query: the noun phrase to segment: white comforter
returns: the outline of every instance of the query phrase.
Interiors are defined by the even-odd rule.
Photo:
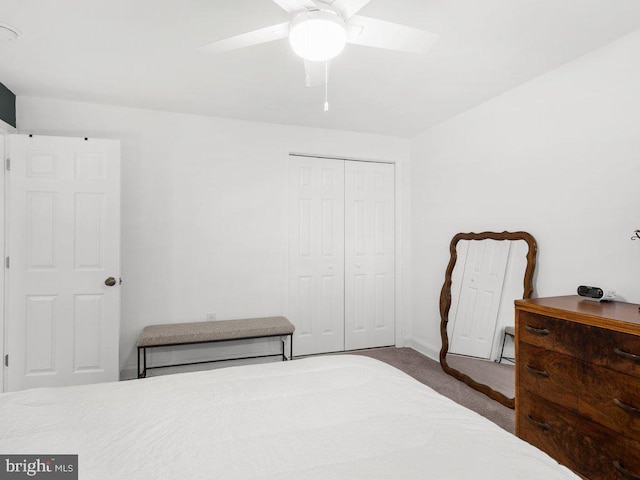
[[[18,392],[0,396],[0,454],[79,454],[79,479],[225,479],[448,479],[527,479],[533,480],[578,479],[575,475],[532,446],[511,435],[489,421],[446,398],[394,368],[370,358],[355,356],[333,356],[174,375],[106,384]]]

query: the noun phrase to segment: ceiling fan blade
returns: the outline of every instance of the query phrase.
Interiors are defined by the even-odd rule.
[[[345,20],[349,19],[370,2],[372,0],[325,0],[325,3],[329,4],[340,12]]]
[[[305,83],[306,87],[315,87],[325,85],[327,73],[325,69],[329,69],[330,63],[322,61],[318,62],[306,60],[304,61],[305,69]]]
[[[276,25],[215,41],[199,46],[198,49],[208,52],[225,52],[277,40],[288,37],[289,31],[289,22]]]
[[[305,10],[306,9],[313,9],[317,8],[316,4],[311,0],[272,0],[280,7],[287,12],[291,14],[297,13]]]
[[[439,35],[429,32],[402,25],[373,18],[356,15],[350,18],[348,30],[347,42],[354,44],[378,48],[400,51],[415,53],[423,53],[435,43],[439,37]]]

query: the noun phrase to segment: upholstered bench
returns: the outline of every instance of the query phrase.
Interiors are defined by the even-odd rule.
[[[145,327],[137,339],[138,359],[138,378],[146,378],[147,370],[161,368],[216,362],[221,360],[212,360],[147,367],[146,352],[150,348],[220,342],[245,339],[281,337],[282,343],[282,353],[249,357],[233,358],[227,360],[281,356],[283,361],[292,359],[292,337],[295,327],[284,317],[264,317],[246,319],[152,325]],[[288,335],[290,342],[290,350],[288,359],[285,353],[285,340]]]

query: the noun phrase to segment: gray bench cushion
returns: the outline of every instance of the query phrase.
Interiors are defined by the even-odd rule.
[[[138,337],[137,346],[141,347],[221,341],[226,340],[283,335],[293,334],[295,328],[286,318],[281,317],[267,317],[232,320],[154,325],[146,326]]]

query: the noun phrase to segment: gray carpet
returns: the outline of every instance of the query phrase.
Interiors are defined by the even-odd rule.
[[[369,356],[389,364],[399,369],[443,395],[489,419],[510,433],[514,433],[514,411],[478,392],[445,373],[441,368],[439,363],[425,356],[410,348],[403,348],[388,347],[375,349],[352,351],[344,353]]]

